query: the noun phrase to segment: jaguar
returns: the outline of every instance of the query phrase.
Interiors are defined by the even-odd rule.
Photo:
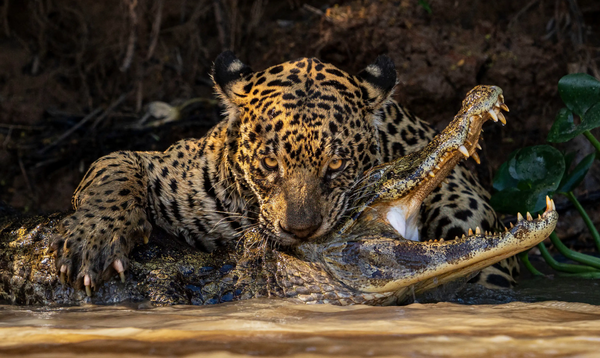
[[[116,273],[124,280],[129,263],[129,254],[136,245],[148,242],[154,224],[198,249],[208,252],[239,239],[247,232],[257,230],[275,247],[292,248],[326,237],[353,207],[355,189],[362,182],[363,174],[372,168],[423,149],[436,136],[436,130],[391,98],[398,79],[392,59],[382,55],[355,76],[315,58],[304,58],[287,62],[256,72],[227,50],[216,58],[212,72],[215,89],[225,109],[224,118],[201,139],[182,139],[163,152],[120,151],[104,156],[93,163],[74,193],[72,203],[75,211],[62,221],[60,232],[53,244],[60,279],[86,291],[88,295]],[[415,210],[394,209],[390,215],[392,227],[406,240],[421,242],[435,239],[460,237],[476,227],[486,231],[501,227],[496,215],[488,203],[489,194],[462,163],[447,173],[446,182],[418,201]],[[498,287],[511,287],[518,272],[517,260],[509,258],[483,271],[474,281]],[[506,122],[500,111],[490,111],[493,120]],[[479,162],[476,151],[464,154]]]

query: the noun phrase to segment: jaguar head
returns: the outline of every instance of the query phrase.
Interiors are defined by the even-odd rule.
[[[293,245],[312,240],[325,234],[333,228],[347,209],[350,192],[366,169],[381,162],[377,124],[383,105],[388,101],[396,82],[396,71],[389,57],[381,56],[357,75],[351,75],[333,66],[312,58],[303,58],[271,67],[263,71],[255,72],[229,52],[224,52],[216,59],[213,70],[215,86],[227,109],[228,123],[227,159],[232,165],[239,187],[247,188],[258,204],[257,220],[262,229],[276,242],[283,245]]]

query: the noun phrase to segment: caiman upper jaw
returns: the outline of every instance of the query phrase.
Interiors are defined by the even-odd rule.
[[[487,120],[500,121],[503,125],[507,122],[501,110],[508,111],[501,89],[496,86],[478,86],[468,92],[460,110],[451,123],[424,148],[394,161],[372,168],[367,174],[362,189],[369,193],[373,193],[355,212],[353,218],[370,222],[379,221],[392,226],[403,238],[415,241],[419,241],[418,228],[418,215],[422,202],[436,187],[440,185],[460,160],[471,157],[479,164],[480,160],[475,150],[481,149],[478,143],[482,126]],[[354,221],[350,220],[339,232],[344,233],[352,227]]]

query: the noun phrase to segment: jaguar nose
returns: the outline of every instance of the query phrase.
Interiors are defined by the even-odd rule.
[[[289,234],[291,234],[295,237],[299,239],[305,239],[309,237],[317,231],[320,227],[322,223],[322,218],[319,216],[318,220],[311,223],[300,224],[296,225],[291,224],[287,224],[280,222],[280,226],[281,230]]]

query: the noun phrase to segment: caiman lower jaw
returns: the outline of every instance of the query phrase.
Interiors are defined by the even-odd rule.
[[[547,207],[544,214],[535,219],[528,214],[526,219],[518,214],[519,221],[511,228],[502,233],[475,233],[453,240],[438,242],[417,242],[382,238],[376,235],[372,237],[366,236],[360,240],[341,243],[334,243],[321,251],[323,261],[327,267],[327,271],[345,285],[364,293],[406,292],[406,288],[414,285],[416,293],[469,274],[534,246],[550,235],[555,228],[558,218],[553,201],[547,198]]]
[[[415,290],[417,294],[424,289],[423,284],[428,289],[460,277],[466,276],[483,268],[531,248],[548,237],[554,229],[558,220],[558,215],[553,201],[547,198],[548,206],[544,215],[534,219],[527,212],[527,220],[519,214],[519,221],[511,228],[502,233],[480,232],[476,228],[476,234],[470,231],[468,235],[452,240],[435,240],[416,244],[427,247],[430,251],[429,264],[425,266],[423,271],[417,273],[412,277],[401,282],[391,282],[383,287],[385,291],[389,290],[396,291],[399,284],[403,287],[410,285],[415,285]],[[408,251],[401,250],[402,255],[409,255],[404,259],[412,264],[414,259]],[[433,286],[427,279],[438,278]]]

